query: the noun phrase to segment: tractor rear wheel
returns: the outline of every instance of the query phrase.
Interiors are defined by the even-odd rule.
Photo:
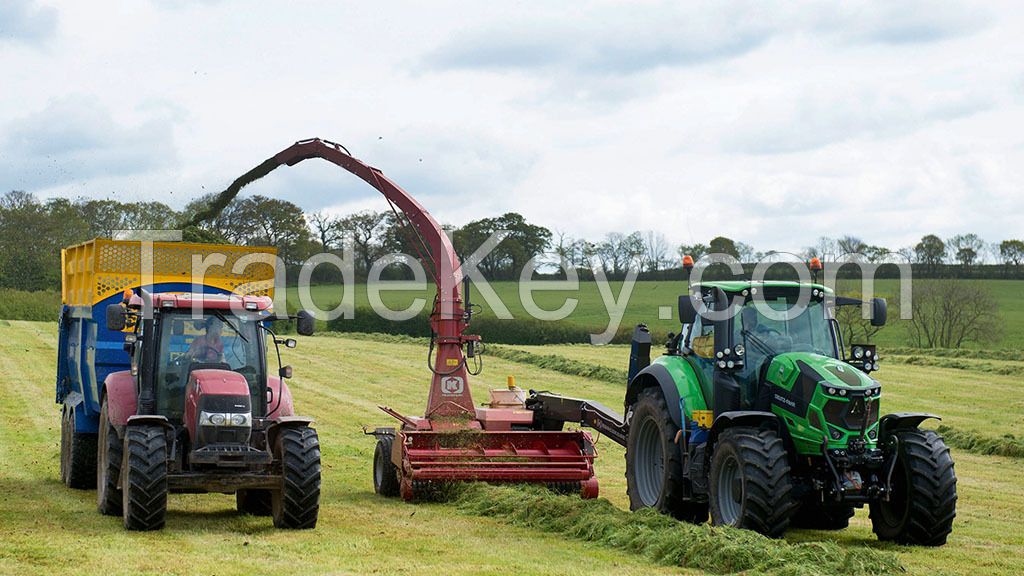
[[[387,497],[397,497],[400,492],[400,485],[397,468],[391,460],[394,436],[379,436],[374,453],[373,473],[374,489],[377,494]]]
[[[140,531],[158,530],[164,527],[166,515],[168,487],[167,480],[167,447],[164,429],[159,426],[127,426],[125,431],[123,460],[121,465],[122,509],[123,522],[126,529]]]
[[[257,516],[270,516],[272,513],[272,491],[264,489],[245,489],[236,491],[236,506],[239,513]]]
[[[95,488],[96,472],[97,438],[95,434],[75,432],[75,422],[74,409],[68,405],[63,407],[61,422],[61,448],[60,471],[61,480],[66,486],[76,489],[90,489]]]
[[[681,520],[694,523],[702,523],[708,519],[708,504],[686,500],[684,496],[684,482],[680,450],[675,441],[679,428],[674,424],[664,397],[659,389],[652,387],[641,391],[633,410],[626,450],[626,466],[627,492],[630,499],[630,508],[635,511],[644,508],[652,508]]]
[[[317,434],[314,429],[303,426],[282,430],[275,441],[275,457],[280,463],[282,475],[282,488],[272,492],[272,514],[275,527],[290,529],[313,529],[316,525],[319,511],[321,476],[320,448]]]
[[[713,524],[753,530],[772,538],[777,538],[783,535],[797,506],[792,494],[793,490],[787,454],[783,442],[774,431],[747,427],[735,427],[727,430],[720,436],[713,453],[710,472],[710,505]]]
[[[123,456],[123,443],[116,430],[108,419],[108,406],[105,398],[101,408],[99,428],[96,481],[97,485],[97,506],[100,513],[105,515],[118,516],[122,514],[122,504],[123,496],[118,484],[120,479]]]
[[[902,544],[929,546],[940,546],[945,544],[956,514],[955,510],[957,498],[954,464],[948,448],[941,437],[935,431],[914,429],[897,432],[896,437],[898,443],[897,460],[892,477],[892,491],[889,501],[881,501],[870,504],[870,514],[873,530],[880,540],[896,542]]]
[[[847,528],[850,520],[854,515],[855,511],[852,506],[832,503],[827,504],[816,500],[810,501],[804,501],[791,520],[791,526],[798,528],[821,530],[841,530]]]

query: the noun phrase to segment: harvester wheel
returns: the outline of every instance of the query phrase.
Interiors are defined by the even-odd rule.
[[[121,474],[121,467],[123,456],[123,443],[116,430],[108,419],[108,406],[105,398],[101,408],[99,428],[97,463],[97,506],[100,513],[105,515],[118,516],[122,514],[122,504],[123,496],[118,484]]]
[[[839,530],[846,529],[855,512],[853,506],[837,504],[826,504],[816,500],[803,502],[791,520],[791,527],[820,530]]]
[[[787,453],[782,440],[774,431],[747,427],[735,427],[727,430],[720,436],[713,453],[710,472],[710,506],[713,525],[724,525],[753,530],[772,538],[779,538],[784,533],[797,506],[792,494],[793,490]]]
[[[675,441],[679,428],[674,424],[663,396],[658,388],[648,388],[641,391],[633,410],[626,451],[626,469],[627,489],[631,509],[652,508],[681,520],[694,523],[705,522],[708,517],[708,504],[684,500],[684,484],[680,451]]]
[[[400,492],[400,486],[397,468],[391,460],[394,436],[383,435],[378,437],[374,455],[373,472],[374,489],[377,494],[387,497],[397,497]]]
[[[123,520],[126,529],[144,531],[161,529],[165,523],[168,490],[167,479],[167,447],[164,429],[159,426],[127,426],[125,431],[123,459],[121,469]]]
[[[60,472],[61,479],[68,487],[76,489],[91,489],[96,487],[96,464],[97,436],[93,434],[75,432],[74,409],[66,405],[62,411],[61,428],[61,449]]]
[[[945,544],[956,514],[955,510],[957,498],[954,464],[948,448],[941,437],[935,431],[914,429],[895,433],[898,443],[897,460],[892,478],[892,492],[889,502],[881,501],[870,504],[870,515],[874,531],[880,540],[893,541],[902,544],[929,546],[940,546]]]
[[[236,506],[239,513],[257,516],[268,516],[272,515],[272,491],[264,489],[245,489],[236,491]]]
[[[275,441],[275,456],[280,462],[282,474],[282,488],[272,492],[272,514],[275,527],[290,529],[310,529],[316,526],[319,511],[321,476],[320,448],[317,433],[314,429],[303,426],[282,430]]]

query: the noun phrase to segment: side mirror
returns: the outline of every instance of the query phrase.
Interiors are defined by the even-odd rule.
[[[287,365],[280,368],[279,372],[279,376],[284,379],[291,379],[293,374],[293,370],[291,366]]]
[[[872,312],[871,325],[873,326],[880,327],[885,325],[887,321],[887,301],[883,298],[872,298]]]
[[[310,336],[314,334],[315,328],[315,319],[312,314],[305,310],[300,310],[297,314],[297,333],[304,336]]]
[[[691,324],[695,322],[697,316],[697,312],[693,298],[690,294],[679,295],[678,302],[678,306],[679,318],[682,324]]]
[[[105,314],[106,324],[107,329],[112,331],[119,332],[124,330],[126,326],[126,322],[125,311],[121,304],[112,304],[107,306]]]

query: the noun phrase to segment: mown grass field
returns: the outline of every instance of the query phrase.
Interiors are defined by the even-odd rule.
[[[287,352],[286,360],[297,368],[291,385],[300,412],[316,417],[323,448],[324,478],[320,524],[315,532],[276,532],[268,519],[237,516],[232,497],[220,495],[172,495],[167,529],[150,535],[124,532],[118,519],[100,516],[95,510],[95,492],[71,491],[58,482],[59,421],[52,390],[57,327],[52,323],[0,322],[0,367],[13,378],[0,388],[0,574],[59,573],[88,574],[415,574],[617,574],[688,573],[682,570],[656,566],[633,554],[458,512],[449,504],[407,504],[374,496],[370,476],[373,442],[360,428],[391,423],[375,406],[381,402],[415,415],[423,410],[428,379],[424,365],[425,347],[417,343],[386,343],[327,335],[301,339],[299,349]],[[839,533],[790,530],[787,541],[833,541],[850,550],[882,549],[895,552],[909,574],[1018,574],[1024,551],[1024,459],[994,457],[955,452],[960,496],[957,521],[948,545],[940,549],[906,548],[879,544],[870,532],[866,511],[859,512],[850,529]],[[930,409],[948,416],[947,423],[993,434],[1020,429],[1024,395],[1010,377],[985,375],[967,378],[963,370],[893,365],[878,374],[885,384],[887,410]],[[479,400],[488,386],[502,385],[507,374],[514,374],[521,386],[547,389],[594,399],[613,407],[621,406],[622,387],[489,357],[483,376],[474,381]],[[602,495],[621,508],[626,508],[623,450],[607,440],[600,440],[598,466]],[[625,347],[585,348],[544,346],[543,352],[572,355],[621,367]]]

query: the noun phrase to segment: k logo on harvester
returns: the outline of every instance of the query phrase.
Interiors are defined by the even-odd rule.
[[[449,376],[441,379],[441,392],[445,395],[459,395],[463,393],[464,389],[464,378],[457,376]]]

